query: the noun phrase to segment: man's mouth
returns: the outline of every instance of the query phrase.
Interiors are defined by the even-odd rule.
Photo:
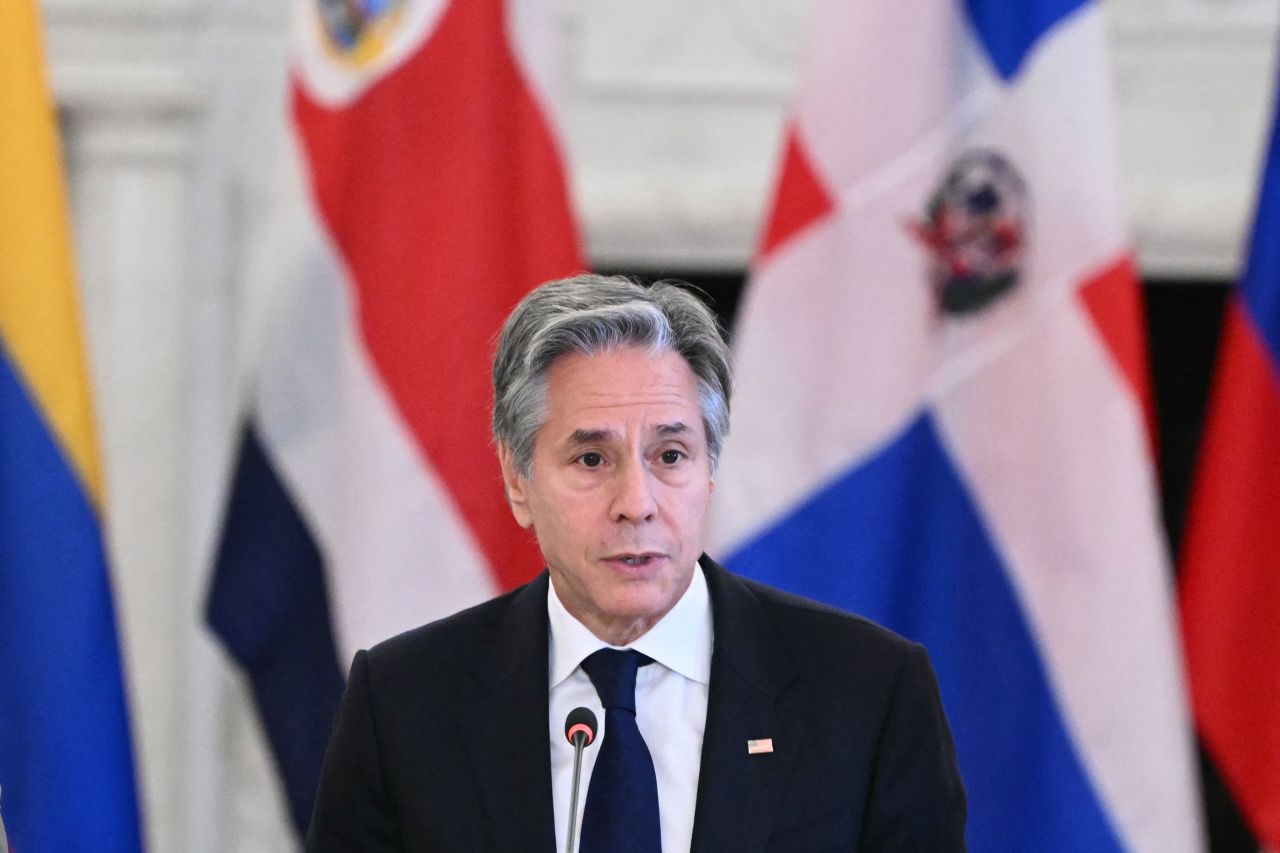
[[[608,558],[610,561],[617,562],[630,567],[641,567],[661,558],[661,554],[650,552],[643,553],[627,553],[614,555]]]

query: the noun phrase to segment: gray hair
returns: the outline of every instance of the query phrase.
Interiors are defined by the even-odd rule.
[[[626,277],[585,274],[545,283],[526,296],[508,318],[500,334],[493,366],[494,405],[492,426],[495,439],[509,447],[521,475],[530,475],[535,437],[546,418],[546,372],[558,357],[575,353],[591,355],[631,345],[681,354],[695,376],[711,464],[714,471],[729,427],[731,372],[728,347],[716,317],[699,299],[675,281],[660,281],[646,287]]]

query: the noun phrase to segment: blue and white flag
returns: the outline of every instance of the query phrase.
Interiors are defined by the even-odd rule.
[[[970,802],[969,844],[978,851],[1191,851],[1203,849],[1185,694],[1150,439],[1147,370],[1141,299],[1122,205],[1111,121],[1103,19],[1096,3],[1079,0],[940,0],[928,3],[862,0],[824,5],[793,109],[777,196],[734,333],[738,378],[734,425],[719,474],[713,539],[731,567],[749,576],[855,611],[926,645],[937,670]]]

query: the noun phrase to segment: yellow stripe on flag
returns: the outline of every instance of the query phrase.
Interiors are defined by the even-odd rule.
[[[101,507],[101,479],[93,426],[55,118],[44,75],[38,18],[32,0],[0,0],[0,341],[82,481],[91,502]]]

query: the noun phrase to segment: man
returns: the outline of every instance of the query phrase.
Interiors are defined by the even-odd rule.
[[[525,588],[357,653],[328,753],[307,846],[312,851],[551,851],[565,849],[569,836],[573,749],[564,736],[565,715],[583,705],[604,722],[585,753],[575,833],[581,853],[636,851],[963,851],[964,796],[933,674],[923,649],[863,620],[732,576],[702,553],[716,462],[729,426],[729,354],[712,314],[694,297],[670,283],[645,288],[622,278],[582,276],[544,284],[518,305],[503,329],[494,363],[494,432],[508,499],[517,522],[537,536],[548,570]]]

